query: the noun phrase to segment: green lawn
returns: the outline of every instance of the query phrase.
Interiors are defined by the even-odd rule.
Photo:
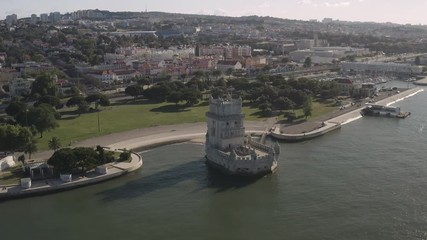
[[[99,113],[100,125],[100,133],[98,133],[98,112],[83,114],[80,117],[76,116],[58,120],[59,127],[51,131],[44,133],[43,138],[38,138],[38,150],[47,150],[48,142],[52,137],[58,137],[63,146],[92,137],[139,128],[143,128],[156,126],[182,123],[201,122],[206,121],[205,113],[208,109],[207,103],[205,102],[190,108],[181,108],[169,103],[151,104],[140,104],[120,105],[103,108]],[[246,119],[251,120],[258,120],[262,118],[255,114],[259,110],[254,108],[245,107],[243,111],[246,115]]]
[[[21,178],[27,177],[23,171],[22,172],[22,168],[19,164],[19,166],[14,167],[9,170],[4,172],[0,174],[0,185],[6,185],[15,184],[19,184]]]
[[[130,104],[112,106],[104,108],[99,112],[100,126],[100,131],[98,134],[98,112],[83,114],[79,117],[77,115],[62,119],[58,121],[59,127],[49,132],[44,133],[43,138],[38,138],[38,149],[43,150],[48,149],[48,141],[53,137],[58,137],[63,146],[89,138],[133,129],[182,123],[201,122],[206,121],[205,114],[208,110],[207,102],[203,102],[198,105],[188,108],[182,108],[170,103],[147,104],[135,103],[130,102]],[[260,115],[258,108],[253,108],[245,104],[243,108],[243,112],[246,120],[262,120],[266,118]],[[317,102],[313,102],[313,118],[333,109]],[[299,110],[296,114],[301,115],[303,111]]]
[[[308,119],[313,118],[315,118],[330,112],[334,111],[338,109],[338,107],[333,104],[335,103],[322,103],[315,101],[313,102],[312,103],[312,116]]]

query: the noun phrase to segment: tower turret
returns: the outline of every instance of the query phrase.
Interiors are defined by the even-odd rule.
[[[242,99],[233,99],[228,96],[226,100],[221,98],[215,99],[211,97],[210,100],[210,108],[206,115],[208,118],[208,123],[207,144],[215,148],[223,150],[228,150],[236,146],[242,145],[244,143],[245,133],[245,129],[243,124],[244,116],[241,112],[242,104]]]

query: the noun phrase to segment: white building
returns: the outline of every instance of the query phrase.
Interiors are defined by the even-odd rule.
[[[5,21],[8,26],[10,26],[17,23],[17,16],[16,14],[12,14],[7,16],[6,17]]]
[[[218,61],[217,64],[217,69],[224,72],[228,70],[229,69],[236,70],[240,70],[244,67],[243,66],[239,61],[233,60],[224,60],[222,61]]]
[[[252,51],[251,47],[247,45],[241,46],[238,45],[234,46],[217,46],[213,45],[215,46],[202,46],[198,47],[198,50],[196,54],[198,56],[221,56],[225,58],[226,59],[237,59],[241,57],[248,57],[252,56]]]
[[[335,60],[338,60],[344,57],[349,56],[361,56],[365,55],[369,53],[369,49],[363,48],[339,47],[313,47],[310,49],[302,50],[298,50],[290,53],[290,57],[292,61],[299,62],[304,62],[307,57],[311,57],[312,63],[331,63]]]
[[[312,39],[302,39],[295,41],[295,46],[296,46],[298,50],[302,50],[309,49],[315,46],[315,41]]]
[[[341,64],[342,71],[346,71],[367,72],[397,73],[412,74],[420,74],[424,71],[423,70],[422,66],[412,66],[408,64],[387,63],[373,62],[364,63],[362,62],[345,62]]]
[[[324,18],[322,21],[322,23],[329,24],[327,23],[332,23],[333,21],[333,19],[331,18]]]
[[[36,14],[32,14],[31,17],[31,22],[32,24],[36,24],[38,20],[38,18]]]
[[[42,23],[46,23],[49,22],[49,15],[45,13],[44,14],[40,14],[40,20]]]
[[[359,89],[363,86],[362,85],[360,82],[354,81],[350,79],[346,78],[336,78],[335,81],[337,83],[338,87],[340,90],[340,95],[346,96],[351,95],[352,91],[355,90]]]
[[[419,57],[420,59],[420,64],[423,65],[427,65],[427,55],[424,55]]]
[[[88,74],[88,75],[94,78],[99,80],[104,83],[113,83],[117,78],[116,74],[111,70],[98,70],[100,71],[96,71],[89,73]]]
[[[274,172],[277,167],[277,162],[280,152],[280,146],[276,143],[274,147],[269,147],[254,141],[250,137],[245,137],[244,116],[241,112],[242,104],[242,99],[233,99],[229,97],[226,99],[213,99],[211,96],[209,112],[205,113],[208,118],[205,149],[206,153],[207,164],[212,167],[233,175],[252,176],[263,175]]]
[[[56,23],[60,21],[61,19],[61,13],[59,12],[51,12],[49,15],[49,19],[51,23]]]
[[[0,156],[0,172],[1,172],[10,168],[11,167],[15,166],[16,165],[15,161],[14,156],[6,156],[5,158],[1,158]]]
[[[22,78],[15,78],[9,81],[9,92],[11,96],[11,97],[18,96],[22,96],[22,95],[31,93],[31,89],[32,85],[35,80],[34,78],[30,78],[26,79]]]

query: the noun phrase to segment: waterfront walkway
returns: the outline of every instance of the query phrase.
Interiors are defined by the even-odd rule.
[[[207,126],[206,123],[190,123],[174,125],[161,126],[116,133],[87,140],[74,144],[73,147],[83,146],[88,147],[95,147],[98,145],[105,146],[113,150],[126,149],[136,151],[140,151],[144,149],[167,144],[196,140],[202,142],[206,133]],[[71,189],[104,181],[121,176],[138,169],[143,165],[143,160],[139,154],[133,152],[131,162],[121,162],[106,164],[108,169],[107,174],[101,174],[93,172],[80,176],[73,177],[73,182],[64,182],[59,179],[53,179],[36,181],[32,181],[32,187],[28,189],[24,189],[20,185],[16,184],[0,187],[0,200],[5,199],[43,194]],[[254,122],[250,121],[245,123],[249,132],[261,133],[273,125],[272,118],[266,121]],[[33,154],[34,160],[39,161],[48,159],[53,153],[53,151],[44,151]]]
[[[345,109],[330,113],[323,116],[317,120],[291,126],[284,131],[284,127],[280,124],[274,125],[270,130],[270,135],[274,138],[289,141],[299,141],[314,138],[338,129],[343,125],[356,119],[361,118],[360,112],[365,106],[365,102],[359,105],[354,105]],[[425,90],[418,87],[416,88],[408,89],[401,92],[395,92],[395,94],[382,96],[376,99],[372,104],[389,105],[421,92]]]
[[[87,140],[74,144],[73,147],[81,146],[92,147],[99,145],[108,147],[114,150],[126,148],[130,150],[139,151],[144,149],[166,144],[196,140],[203,142],[207,127],[206,123],[202,122],[200,123],[192,123],[154,127],[111,134]],[[128,164],[124,162],[108,164],[108,169],[107,174],[100,174],[93,172],[74,178],[72,182],[63,182],[58,179],[38,181],[33,181],[31,189],[24,189],[17,185],[11,185],[0,188],[0,199],[49,193],[96,183],[104,181],[126,174],[139,168],[143,165],[142,157],[133,152],[132,159]],[[364,106],[354,106],[345,110],[331,113],[313,121],[293,126],[295,132],[291,133],[286,133],[288,137],[306,139],[322,135],[330,131],[337,129],[342,125],[352,120],[360,117],[360,111]],[[275,118],[271,118],[266,121],[245,121],[245,127],[248,132],[262,133],[270,128],[272,133],[283,135],[280,131],[280,125],[275,123]],[[420,88],[414,88],[387,97],[383,99],[377,99],[376,104],[380,104],[387,105],[416,94],[424,90]],[[34,154],[34,159],[41,161],[47,159],[52,155],[53,151],[45,151]]]
[[[107,173],[103,174],[92,171],[82,175],[73,176],[72,182],[64,182],[58,178],[54,179],[40,180],[32,180],[30,188],[24,188],[17,184],[0,187],[0,200],[44,194],[61,191],[98,183],[115,178],[136,170],[143,166],[143,162],[141,156],[135,153],[132,153],[130,162],[123,162],[109,163],[104,165],[107,169]]]

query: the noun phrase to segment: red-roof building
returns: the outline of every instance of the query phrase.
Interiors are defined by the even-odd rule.
[[[224,72],[228,70],[229,69],[235,70],[239,70],[242,69],[243,66],[242,65],[239,61],[233,60],[222,60],[217,62],[217,69]]]
[[[334,79],[337,83],[341,93],[339,94],[346,96],[350,95],[351,93],[354,89],[359,89],[361,88],[361,84],[352,80],[348,78],[338,78]]]

